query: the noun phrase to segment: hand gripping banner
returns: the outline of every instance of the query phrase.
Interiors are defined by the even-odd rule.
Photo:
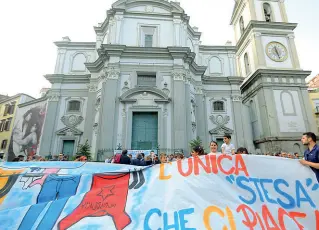
[[[43,230],[54,229],[65,230],[69,229],[120,230],[205,230],[267,229],[278,230],[309,229],[319,230],[319,186],[318,181],[314,173],[310,168],[303,166],[296,160],[272,157],[268,156],[231,155],[208,155],[197,158],[192,158],[145,168],[126,165],[98,163],[66,162],[38,162],[0,163],[0,230],[28,230],[32,229]]]

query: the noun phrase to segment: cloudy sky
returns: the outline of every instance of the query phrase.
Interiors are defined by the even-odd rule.
[[[19,93],[25,93],[38,98],[40,88],[51,86],[44,78],[43,74],[53,74],[56,56],[56,48],[52,42],[60,40],[64,36],[69,36],[72,41],[94,41],[95,37],[93,26],[105,19],[107,12],[114,0],[33,0],[10,0],[2,3],[0,9],[0,26],[1,30],[0,43],[1,57],[0,94],[13,95]],[[233,0],[180,0],[182,6],[190,17],[191,26],[197,26],[202,33],[202,44],[217,45],[224,45],[227,40],[234,40],[233,30],[229,24],[234,2]],[[300,23],[296,30],[296,42],[302,68],[313,71],[311,77],[319,73],[318,55],[319,51],[319,30],[317,12],[319,5],[319,0],[285,0],[289,21]]]

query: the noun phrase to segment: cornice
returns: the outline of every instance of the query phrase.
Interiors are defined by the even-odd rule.
[[[305,78],[311,74],[311,71],[295,70],[283,70],[265,69],[258,69],[256,72],[247,79],[245,79],[245,80],[241,86],[241,90],[243,90],[253,81],[261,76],[267,76],[286,77],[291,77],[296,76],[303,77]]]
[[[206,76],[202,77],[202,84],[205,85],[239,85],[244,81],[243,77],[234,76],[224,77],[211,77]]]
[[[43,76],[52,84],[57,83],[83,83],[88,84],[90,81],[91,74],[79,75],[74,75],[56,74],[48,74]]]
[[[252,30],[255,29],[270,29],[272,30],[272,34],[281,34],[283,33],[277,30],[293,31],[297,26],[297,24],[296,23],[292,23],[272,22],[268,22],[251,20],[245,29],[244,33],[241,37],[237,43],[237,48],[241,47],[246,40]],[[258,30],[258,31],[256,30],[256,32],[261,32]]]
[[[104,61],[103,57],[99,56],[97,60],[91,63],[85,63],[86,68],[91,72],[89,73],[93,73],[100,72],[100,71],[104,66]]]
[[[200,45],[199,48],[200,53],[202,50],[202,52],[207,51],[211,52],[212,51],[219,51],[230,52],[234,52],[234,54],[237,50],[237,47],[235,46],[214,46],[204,45]]]
[[[44,97],[40,97],[42,98],[35,99],[31,101],[23,103],[18,105],[19,108],[35,104],[41,102],[48,100],[48,97],[46,96]]]
[[[189,31],[193,38],[197,38],[199,40],[201,36],[202,33],[194,30],[188,23],[187,25],[188,31]],[[189,17],[186,21],[188,22],[189,21]]]
[[[29,95],[22,93],[17,94],[15,95],[0,101],[0,104],[5,103],[10,101],[15,100],[20,97],[22,96],[26,96],[31,98],[34,99],[36,98],[32,97]]]
[[[55,45],[60,48],[90,48],[95,49],[96,45],[96,43],[94,42],[77,42],[61,41],[57,41],[53,43],[55,44]]]

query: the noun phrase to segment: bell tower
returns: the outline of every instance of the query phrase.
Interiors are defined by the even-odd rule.
[[[245,78],[241,88],[243,99],[243,105],[247,112],[245,117],[246,123],[250,128],[247,135],[252,137],[253,143],[246,143],[248,147],[258,149],[262,152],[268,151],[273,152],[284,151],[297,152],[301,153],[303,149],[299,141],[302,133],[308,131],[314,131],[314,121],[311,112],[305,78],[310,75],[311,71],[303,71],[300,67],[298,55],[294,39],[294,30],[298,24],[288,22],[284,0],[235,0],[235,5],[230,23],[234,27],[236,44],[238,48],[236,55],[237,67],[238,75]]]

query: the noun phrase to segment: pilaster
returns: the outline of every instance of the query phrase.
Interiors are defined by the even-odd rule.
[[[237,148],[245,146],[245,139],[242,116],[243,116],[242,105],[242,98],[238,91],[238,94],[235,94],[231,95],[232,105],[232,111],[234,122],[234,127],[237,144],[236,147]]]
[[[296,46],[294,40],[295,36],[292,34],[291,34],[287,36],[291,52],[292,56],[291,58],[293,63],[293,67],[296,69],[300,69],[300,64],[297,51]]]
[[[91,83],[87,85],[88,89],[87,110],[86,108],[85,123],[84,128],[83,139],[81,140],[84,144],[87,139],[90,145],[92,145],[92,138],[94,122],[94,115],[96,98],[96,94],[98,86],[97,85],[95,82],[91,82]]]
[[[173,119],[173,125],[174,129],[173,134],[174,139],[173,140],[174,148],[176,149],[180,149],[184,151],[184,153],[187,152],[186,146],[188,146],[187,141],[187,135],[185,131],[185,127],[187,126],[185,113],[186,103],[185,98],[186,94],[185,85],[185,79],[186,73],[184,69],[175,69],[172,73],[173,78],[174,82],[173,105],[174,116]]]
[[[257,32],[256,32],[254,33],[253,34],[255,43],[255,47],[256,49],[254,53],[254,56],[256,65],[256,69],[260,68],[264,68],[266,65],[265,55],[265,51],[263,49],[263,45],[261,39],[261,33]]]
[[[115,122],[116,112],[116,101],[118,93],[118,80],[120,72],[118,66],[107,66],[104,70],[101,99],[100,117],[99,120],[100,125],[99,136],[99,149],[106,149],[108,150],[107,154],[110,154],[111,150],[115,148],[114,141],[116,140],[116,136],[117,132],[115,128],[116,126]]]
[[[44,156],[58,154],[52,152],[55,134],[56,124],[56,122],[58,118],[58,111],[60,99],[60,93],[52,92],[51,91],[48,97],[47,108],[45,120],[44,124],[43,129],[44,130],[41,136],[39,155]]]
[[[203,142],[204,143],[206,143],[207,138],[208,140],[207,133],[208,133],[207,128],[207,118],[206,120],[207,115],[207,111],[205,107],[205,102],[203,93],[201,87],[196,87],[195,90],[196,108],[196,116],[197,122],[196,120],[197,128],[197,134]]]

